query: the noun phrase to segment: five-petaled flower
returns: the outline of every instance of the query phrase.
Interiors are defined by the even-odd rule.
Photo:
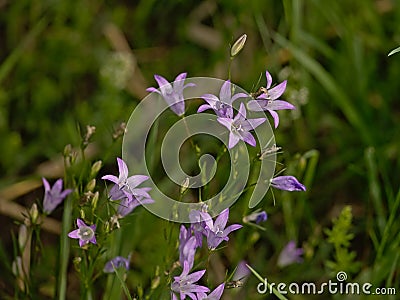
[[[302,184],[293,176],[278,176],[276,177],[271,179],[271,186],[275,188],[287,191],[306,191],[306,187]]]
[[[45,193],[43,203],[43,210],[45,214],[49,214],[63,201],[66,196],[72,192],[72,190],[71,189],[67,189],[63,191],[62,192],[63,181],[62,179],[58,179],[51,188],[49,182],[44,178],[42,178],[43,184],[45,189]]]
[[[279,124],[279,117],[275,110],[283,110],[287,109],[291,110],[296,108],[288,102],[278,99],[284,92],[286,88],[287,81],[286,80],[282,82],[275,87],[271,88],[272,82],[272,77],[270,73],[266,70],[266,75],[267,83],[266,88],[260,88],[264,92],[258,96],[256,100],[252,100],[247,103],[248,109],[254,111],[268,111],[272,116],[274,120],[274,125],[276,129]]]
[[[245,106],[241,102],[239,110],[237,114],[234,118],[228,118],[218,117],[217,121],[224,126],[229,130],[229,141],[228,148],[230,149],[234,147],[240,140],[242,140],[252,146],[256,146],[256,141],[250,131],[254,129],[266,121],[266,119],[264,118],[246,119],[246,111]]]
[[[76,221],[77,223],[78,229],[74,230],[69,233],[68,232],[68,237],[75,239],[79,239],[79,246],[82,247],[89,243],[89,242],[95,244],[96,244],[96,239],[95,234],[96,226],[95,224],[87,226],[82,220],[78,218]]]
[[[145,89],[149,92],[155,92],[161,95],[167,103],[172,111],[179,116],[182,116],[185,112],[185,106],[183,94],[184,89],[191,86],[195,86],[195,83],[189,83],[185,85],[184,83],[187,73],[182,73],[177,76],[172,84],[163,77],[159,75],[154,75],[154,77],[157,82],[159,86],[159,89],[152,87]]]
[[[108,273],[112,273],[116,271],[116,269],[121,267],[127,269],[125,270],[129,270],[130,255],[129,254],[127,258],[121,256],[117,256],[107,262],[104,267],[103,272]]]
[[[180,276],[175,276],[174,281],[171,285],[171,296],[172,300],[178,300],[176,293],[180,294],[180,299],[182,300],[186,298],[186,295],[192,299],[196,300],[197,298],[196,293],[207,293],[210,291],[207,287],[196,284],[196,282],[205,274],[206,270],[199,271],[189,274],[190,270],[189,265],[187,261],[185,261],[183,266],[183,270]]]
[[[287,244],[281,252],[278,258],[277,265],[280,267],[284,267],[291,264],[295,263],[299,263],[303,261],[304,260],[300,257],[303,253],[303,249],[301,248],[296,248],[296,242],[292,240]]]
[[[245,98],[249,96],[244,93],[239,93],[232,95],[232,91],[231,84],[230,80],[225,81],[220,90],[219,98],[212,94],[205,94],[201,96],[208,104],[204,104],[199,107],[197,112],[199,113],[209,109],[213,109],[218,117],[225,118],[233,118],[233,111],[232,104],[236,99],[241,98]]]
[[[137,188],[139,187],[136,187],[145,181],[150,177],[143,175],[135,175],[128,177],[128,169],[126,163],[122,159],[118,158],[117,159],[119,171],[119,177],[112,175],[106,175],[102,177],[102,179],[111,181],[115,184],[110,190],[109,194],[111,201],[120,200],[119,206],[117,211],[120,216],[123,217],[130,213],[135,208],[140,205],[154,203],[154,201],[148,193],[152,189],[148,187]]]
[[[216,219],[214,223],[212,219],[205,220],[206,228],[207,242],[209,250],[213,250],[217,248],[221,242],[229,240],[228,234],[243,227],[242,225],[238,224],[234,224],[229,226],[225,229],[229,216],[229,208],[226,208]]]

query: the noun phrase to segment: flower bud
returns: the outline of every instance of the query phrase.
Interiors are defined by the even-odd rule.
[[[99,197],[99,193],[100,192],[96,191],[93,196],[92,201],[92,205],[93,209],[96,209]]]
[[[29,212],[31,224],[33,225],[37,224],[39,213],[37,206],[37,205],[38,204],[34,203],[31,208]]]
[[[245,44],[247,37],[247,36],[248,35],[244,34],[238,38],[232,46],[231,49],[230,53],[232,58],[236,56],[243,48]]]
[[[19,249],[22,251],[24,249],[28,239],[28,233],[27,226],[25,224],[21,224],[23,225],[20,225],[18,235],[18,239]]]
[[[103,161],[99,160],[97,161],[92,165],[90,174],[90,178],[94,178],[97,174],[101,168],[102,166],[102,162]]]
[[[189,186],[189,178],[186,178],[182,184],[180,191],[181,195],[183,195],[185,193]]]
[[[86,186],[86,190],[90,192],[92,192],[94,189],[96,185],[96,179],[92,178],[94,179],[90,180]]]

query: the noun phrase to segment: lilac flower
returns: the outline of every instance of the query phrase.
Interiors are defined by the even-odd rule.
[[[220,90],[219,98],[212,94],[205,94],[201,96],[208,104],[204,104],[199,107],[197,112],[199,113],[209,109],[213,109],[218,117],[233,119],[233,111],[232,104],[235,100],[239,98],[248,97],[248,95],[244,93],[238,93],[232,96],[231,84],[229,80],[225,81]]]
[[[226,118],[218,117],[217,121],[228,129],[230,133],[229,136],[229,143],[228,148],[230,149],[234,147],[240,140],[242,140],[252,146],[256,146],[256,141],[252,135],[249,131],[254,129],[267,120],[264,118],[246,119],[246,111],[245,107],[243,103],[241,103],[238,114],[233,118]]]
[[[196,247],[200,247],[202,246],[202,242],[203,236],[207,236],[206,224],[205,221],[210,220],[212,219],[210,215],[207,213],[202,211],[192,210],[189,214],[189,218],[191,222],[191,227],[190,227],[193,232],[196,239]]]
[[[89,226],[85,224],[82,220],[78,218],[77,223],[78,229],[71,231],[68,235],[68,237],[75,239],[79,239],[79,246],[82,247],[90,242],[91,243],[96,244],[96,239],[95,235],[96,225],[94,224]]]
[[[302,184],[293,176],[277,176],[279,177],[272,178],[271,181],[271,186],[275,188],[287,191],[306,191],[306,187]]]
[[[171,285],[171,298],[174,300],[178,300],[176,293],[180,294],[180,299],[183,300],[187,296],[194,300],[198,300],[197,299],[196,293],[206,293],[210,291],[207,287],[196,284],[196,282],[205,274],[206,270],[199,271],[189,274],[190,269],[187,261],[184,262],[183,270],[180,276],[175,276],[174,281]]]
[[[120,200],[118,209],[118,213],[122,218],[134,210],[139,205],[154,203],[154,201],[148,193],[152,189],[148,187],[137,188],[137,186],[148,179],[150,177],[143,175],[135,175],[128,177],[128,169],[126,163],[122,159],[118,158],[117,159],[119,170],[119,177],[112,175],[106,175],[101,178],[107,180],[114,182],[115,184],[110,190],[109,194],[111,201]]]
[[[128,177],[128,169],[126,163],[121,159],[117,157],[117,161],[119,170],[119,177],[112,175],[106,175],[101,178],[107,180],[117,184],[119,189],[126,193],[147,198],[151,198],[149,194],[147,193],[148,189],[146,188],[135,188],[140,184],[148,179],[150,177],[143,175],[135,175]],[[115,199],[119,191],[113,189],[110,196]]]
[[[272,82],[272,77],[268,71],[266,71],[267,84],[266,88],[262,88],[263,94],[257,97],[257,100],[252,100],[248,102],[247,106],[249,110],[256,111],[264,111],[266,110],[273,116],[275,128],[277,128],[279,124],[279,117],[275,110],[291,109],[289,110],[295,109],[295,106],[285,101],[277,99],[285,92],[287,82],[286,80],[282,82],[275,87],[271,88]]]
[[[195,236],[191,236],[190,231],[191,230],[187,230],[185,226],[181,224],[179,239],[180,242],[179,247],[179,251],[180,255],[179,260],[181,265],[183,266],[185,261],[187,262],[189,266],[189,271],[193,266],[194,262],[194,258],[197,246],[196,244],[196,240]]]
[[[159,75],[154,75],[154,77],[157,82],[159,86],[159,90],[153,87],[147,88],[147,92],[155,92],[159,94],[163,97],[170,107],[173,112],[179,116],[183,115],[185,112],[185,106],[183,94],[184,89],[191,86],[195,86],[194,82],[184,85],[184,81],[186,77],[187,73],[182,73],[177,76],[172,84],[168,82],[165,78]]]
[[[103,272],[108,273],[112,273],[118,268],[122,267],[126,269],[127,270],[129,270],[130,254],[127,258],[120,256],[115,257],[107,262],[104,267]]]
[[[45,178],[42,178],[43,184],[44,184],[45,192],[43,203],[43,209],[44,213],[49,214],[63,201],[66,196],[72,192],[72,190],[71,189],[67,189],[63,191],[62,192],[63,181],[62,179],[58,179],[54,184],[52,188],[50,188],[50,184],[48,182]]]
[[[224,282],[217,287],[211,293],[207,295],[206,293],[197,293],[197,299],[200,300],[220,300],[221,297],[223,293],[225,285]]]
[[[247,223],[251,222],[255,222],[257,224],[261,223],[266,221],[268,217],[266,212],[264,211],[256,211],[244,217],[243,218],[243,222]]]
[[[280,267],[284,267],[291,264],[295,263],[299,263],[303,261],[304,260],[300,257],[303,253],[303,249],[301,248],[296,248],[296,243],[292,240],[287,244],[281,252],[278,258],[277,265]]]
[[[243,227],[242,225],[236,224],[231,225],[225,229],[229,216],[229,207],[220,214],[214,222],[210,219],[205,221],[206,223],[207,238],[208,248],[213,250],[223,241],[229,241],[228,234]]]

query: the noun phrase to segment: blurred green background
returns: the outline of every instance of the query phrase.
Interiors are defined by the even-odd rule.
[[[188,72],[188,77],[201,76],[227,78],[230,44],[243,33],[249,35],[245,48],[233,62],[232,80],[250,92],[265,84],[265,69],[269,70],[276,81],[288,80],[288,88],[282,98],[296,105],[297,110],[280,112],[281,124],[276,133],[277,144],[284,149],[281,159],[295,175],[303,176],[302,166],[307,159],[306,152],[314,148],[319,154],[318,166],[306,180],[309,190],[305,196],[276,194],[277,206],[272,207],[272,199],[265,204],[271,217],[268,231],[257,241],[271,245],[254,256],[261,274],[266,273],[267,259],[291,238],[305,240],[306,261],[293,272],[284,273],[287,279],[303,274],[305,278],[315,279],[324,274],[324,262],[330,254],[321,244],[324,236],[320,228],[331,226],[331,218],[337,217],[344,204],[352,205],[355,240],[351,247],[367,273],[376,268],[390,268],[380,276],[386,278],[392,269],[399,279],[398,259],[387,254],[393,264],[380,260],[376,252],[391,253],[393,247],[399,249],[399,223],[390,219],[391,213],[398,214],[400,135],[400,54],[386,56],[392,49],[400,45],[400,6],[397,0],[304,0],[264,1],[260,0],[218,1],[102,1],[98,0],[66,1],[58,0],[30,1],[24,0],[14,1],[2,0],[0,4],[0,166],[0,189],[25,178],[37,175],[36,170],[39,165],[59,155],[67,144],[78,146],[87,124],[96,126],[96,157],[104,160],[108,166],[115,166],[115,157],[120,155],[120,143],[113,142],[111,135],[130,114],[149,86],[156,86],[152,75],[159,74],[171,80],[180,72]],[[237,250],[241,255],[263,246],[253,245]],[[387,242],[380,251],[383,238]],[[246,240],[247,230],[240,239]]]

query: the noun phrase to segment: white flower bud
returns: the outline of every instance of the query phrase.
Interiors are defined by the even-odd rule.
[[[243,48],[245,44],[247,37],[247,36],[248,35],[244,34],[238,38],[232,46],[231,48],[231,52],[230,53],[232,58],[238,54]]]

